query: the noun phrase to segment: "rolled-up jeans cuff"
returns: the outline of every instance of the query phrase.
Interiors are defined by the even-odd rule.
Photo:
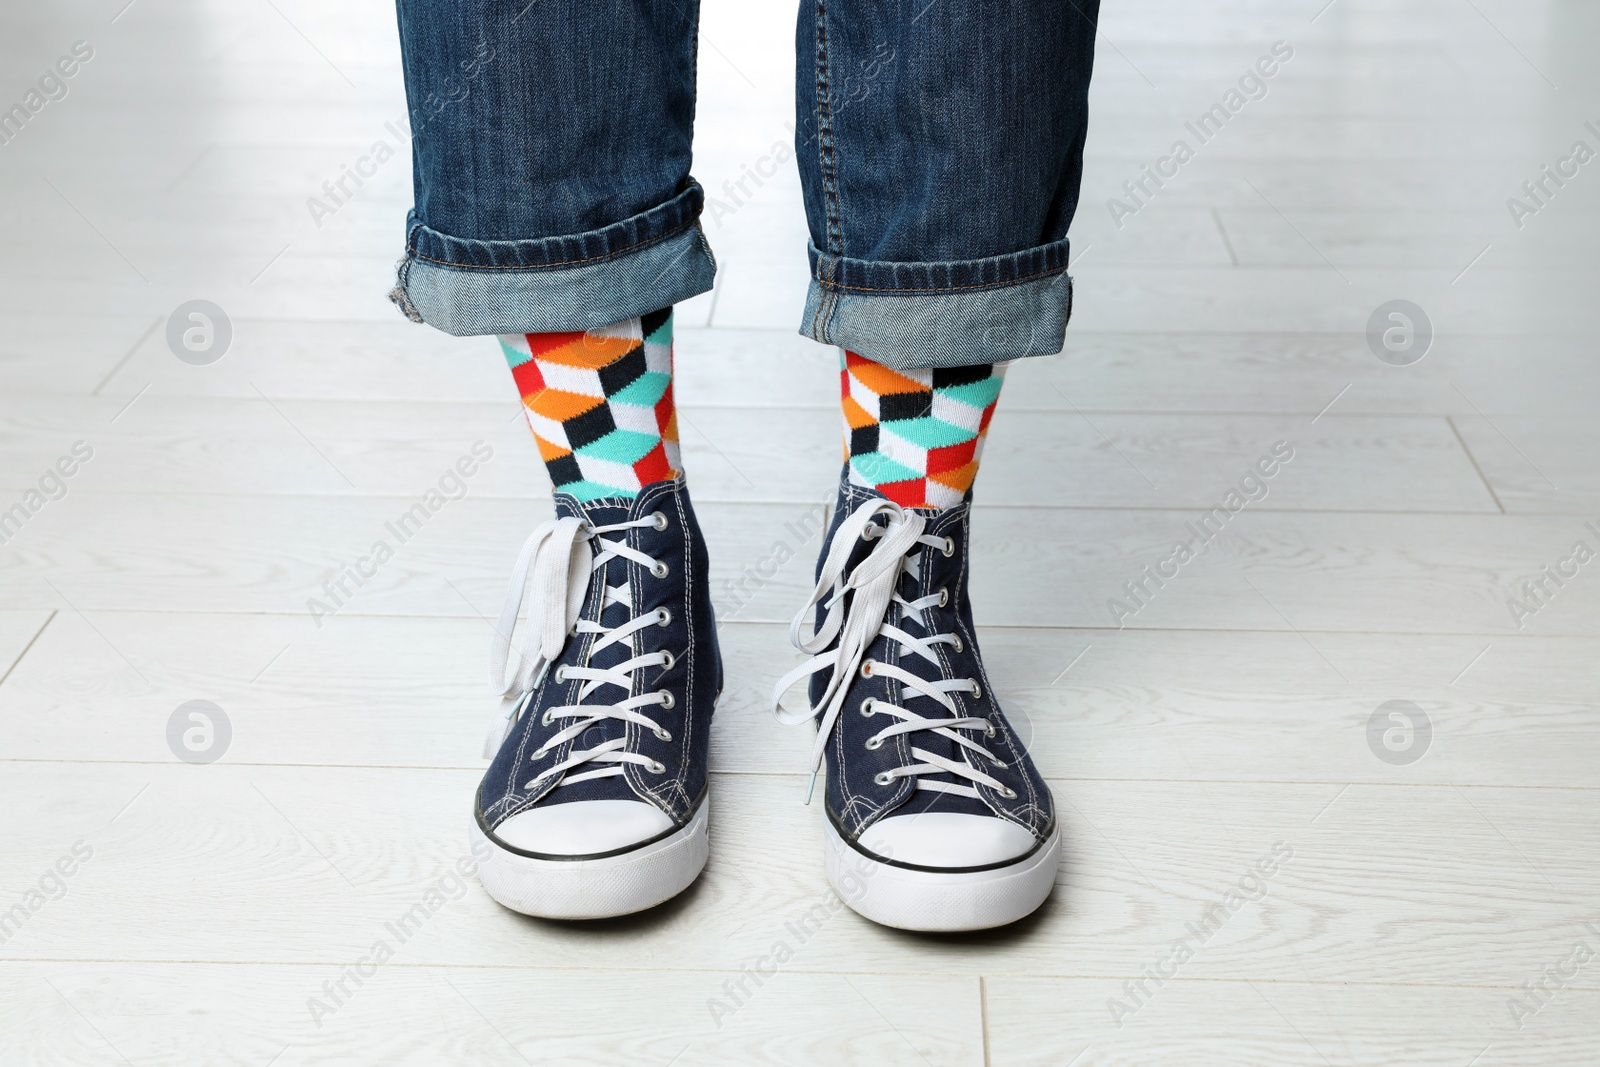
[[[451,236],[427,227],[413,211],[408,218],[406,248],[390,297],[408,317],[457,336],[586,330],[605,326],[673,305],[712,289],[716,264],[699,222],[703,201],[702,188],[691,180],[685,190],[667,202],[605,227],[578,234],[521,240],[477,240]]]
[[[929,263],[867,261],[827,255],[810,246],[812,277],[800,332],[820,342],[836,345],[893,368],[913,369],[994,363],[1061,351],[1072,304],[1072,282],[1068,272],[1068,240],[1062,240],[1016,253],[976,260]]]

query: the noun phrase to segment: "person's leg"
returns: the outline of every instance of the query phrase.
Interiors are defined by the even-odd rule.
[[[811,238],[812,279],[800,332],[896,368],[963,366],[1059,352],[1071,304],[1067,234],[1078,200],[1098,0],[1002,0],[981,4],[931,0],[802,0],[798,29],[796,150]]]
[[[605,497],[634,498],[645,485],[675,477],[681,469],[673,394],[672,311],[667,309],[627,321],[606,331],[517,334],[500,338],[542,457],[555,489],[584,501]]]
[[[706,862],[709,721],[721,682],[704,547],[680,470],[671,392],[671,305],[710,288],[714,266],[699,225],[702,194],[688,172],[694,97],[696,0],[665,4],[644,0],[474,0],[453,4],[398,0],[401,40],[413,134],[415,201],[392,299],[411,318],[456,335],[498,335],[556,490],[556,519],[534,530],[519,558],[491,649],[491,682],[504,699],[484,748],[491,765],[476,794],[472,836],[480,877],[493,898],[520,912],[558,918],[592,918],[641,910],[678,893]]]
[[[698,220],[704,196],[689,172],[695,86],[697,0],[580,2],[576,0],[465,0],[459,3],[397,0],[412,137],[415,205],[407,219],[405,249],[393,297],[407,315],[455,335],[574,331],[605,327],[667,307],[711,288],[714,264]]]
[[[895,371],[849,351],[842,352],[841,400],[848,481],[851,485],[875,488],[878,493],[904,507],[940,509],[960,504],[971,488],[1007,364]]]
[[[1037,909],[1054,885],[1060,844],[1050,791],[1003,713],[979,656],[967,588],[971,488],[1006,361],[1060,351],[1071,304],[1066,233],[1077,203],[1097,5],[1093,0],[1005,0],[992,4],[803,1],[799,26],[799,161],[811,234],[813,275],[801,333],[845,349],[841,389],[847,460],[812,595],[796,622],[797,646],[816,657],[781,681],[780,689],[809,677],[810,710],[784,719],[821,718],[812,771],[826,763],[827,872],[843,899],[863,915],[889,925],[924,930],[976,929],[1011,922]]]

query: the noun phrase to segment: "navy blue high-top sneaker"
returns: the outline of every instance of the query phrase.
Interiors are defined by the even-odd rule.
[[[557,519],[534,531],[518,560],[491,652],[491,678],[503,690],[504,704],[485,744],[491,765],[477,792],[472,834],[482,884],[498,902],[523,914],[566,919],[602,918],[643,910],[676,895],[693,882],[707,861],[707,758],[712,711],[722,685],[722,668],[710,598],[706,551],[682,478],[646,485],[635,498],[580,502],[569,494],[556,494]],[[530,606],[517,653],[511,651],[512,633],[531,586]]]
[[[826,762],[826,873],[837,894],[859,914],[888,926],[925,931],[972,930],[1004,925],[1032,913],[1048,897],[1058,872],[1059,840],[1051,794],[999,706],[980,658],[968,597],[968,502],[943,510],[902,508],[874,491],[844,483],[826,540],[813,594],[790,628],[795,645],[814,657],[779,682],[773,704],[793,684],[810,676],[810,709],[800,713],[778,712],[783,721],[818,720],[819,731],[811,771]],[[812,635],[803,632],[815,604]]]

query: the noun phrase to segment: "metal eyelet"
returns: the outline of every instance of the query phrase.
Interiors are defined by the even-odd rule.
[[[947,536],[944,540],[944,545],[942,549],[942,555],[947,558],[953,556],[955,549],[955,542],[953,538]]]
[[[1008,787],[1001,786],[999,790],[1002,797],[1009,800],[1013,800],[1017,798],[1017,793]]]
[[[664,627],[670,625],[672,618],[671,612],[664,607],[657,610],[657,626]]]
[[[876,714],[875,703],[875,698],[867,698],[861,702],[859,710],[863,717],[871,717]]]
[[[941,608],[947,607],[949,599],[947,587],[940,587],[938,605]]]
[[[665,661],[661,666],[663,671],[668,671],[672,670],[676,662],[675,658],[669,650],[663,650],[660,654],[666,657]]]
[[[886,786],[891,784],[893,780],[892,776],[887,772],[882,772],[874,776],[873,782],[880,786]]]
[[[1006,769],[1007,765],[1004,761],[997,759],[991,758],[990,763],[997,768]]]
[[[651,568],[651,574],[658,579],[664,579],[669,574],[669,566],[663,561],[657,560]]]
[[[535,762],[542,758],[546,753],[547,750],[542,746],[530,754],[530,762]]]
[[[860,671],[861,678],[871,678],[872,674],[873,660],[867,659],[861,664]]]
[[[953,648],[956,653],[962,653],[964,650],[964,643],[959,634],[953,634],[954,639]]]
[[[659,761],[653,761],[652,765],[647,768],[650,773],[659,775],[665,772],[666,768],[665,764]]]
[[[992,722],[985,725],[985,733],[987,737],[993,737],[997,732],[996,728]]]
[[[673,739],[671,732],[664,729],[658,729],[654,731],[657,739],[665,743],[671,742]]]
[[[870,751],[875,751],[882,747],[883,742],[881,738],[875,736],[870,738],[864,743],[864,747]]]
[[[660,701],[659,706],[665,709],[670,710],[675,707],[675,698],[670,691],[664,689],[657,692],[666,699]]]
[[[553,724],[552,712],[548,710],[540,717],[540,725],[544,727],[548,727]]]
[[[974,680],[973,689],[970,696],[975,700],[981,700],[983,696],[983,691],[981,685]]]
[[[663,512],[657,511],[652,514],[653,528],[658,531],[665,531],[668,527],[668,521],[667,517]]]

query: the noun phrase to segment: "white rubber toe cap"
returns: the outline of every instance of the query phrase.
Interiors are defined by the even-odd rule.
[[[1034,848],[1036,841],[1030,831],[998,817],[954,812],[924,812],[918,814],[891,816],[872,825],[860,836],[859,845],[871,853],[899,862],[928,867],[951,868],[977,867],[1008,862],[1024,855]]]
[[[556,856],[576,856],[609,853],[647,841],[668,831],[674,825],[665,813],[644,801],[607,799],[548,804],[535,807],[514,815],[494,828],[494,836],[509,846],[523,851]]]

